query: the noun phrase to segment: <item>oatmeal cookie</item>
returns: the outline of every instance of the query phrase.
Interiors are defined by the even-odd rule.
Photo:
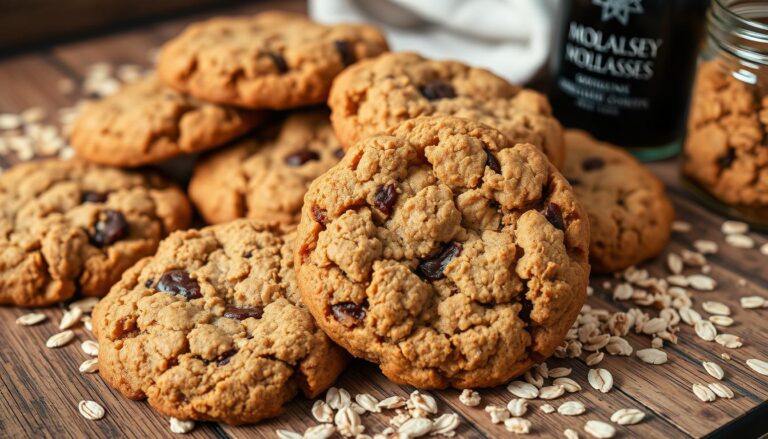
[[[308,189],[297,234],[296,267],[302,299],[326,333],[354,355],[379,364],[384,374],[393,381],[425,388],[466,388],[496,386],[526,371],[532,364],[545,360],[562,341],[585,301],[589,268],[588,259],[589,227],[587,217],[566,180],[533,144],[514,144],[497,130],[474,121],[452,117],[424,117],[410,120],[352,146],[341,162],[316,180]]]
[[[480,121],[500,131],[514,143],[531,143],[543,150],[552,163],[559,168],[564,158],[563,129],[554,117],[546,97],[536,92],[515,86],[486,70],[472,67],[457,62],[428,60],[414,53],[385,53],[374,59],[362,61],[343,72],[334,82],[328,101],[332,111],[332,123],[343,146],[348,147],[369,136],[405,120],[420,116],[451,115]]]
[[[22,306],[42,306],[69,299],[77,293],[87,296],[103,296],[125,271],[141,258],[154,253],[160,240],[171,232],[188,226],[190,219],[190,207],[184,195],[179,189],[155,175],[134,173],[78,161],[49,160],[19,164],[0,176],[0,226],[3,232],[0,242],[0,303]]]
[[[93,314],[94,329],[99,341],[99,371],[106,381],[132,400],[147,398],[150,405],[161,414],[187,420],[206,420],[237,424],[250,423],[281,414],[284,405],[300,391],[311,399],[330,386],[346,365],[347,355],[318,328],[309,312],[299,302],[292,260],[294,235],[279,226],[241,219],[225,224],[174,233],[161,243],[156,254],[142,260],[129,270],[96,307]]]
[[[346,67],[358,60],[377,55],[387,50],[387,45],[382,33],[370,26],[345,24],[323,25],[309,20],[305,16],[280,12],[269,12],[249,17],[216,18],[191,25],[181,34],[163,47],[158,63],[158,71],[162,81],[170,86],[204,100],[253,108],[270,108],[279,109],[317,104],[325,101],[333,78]]]

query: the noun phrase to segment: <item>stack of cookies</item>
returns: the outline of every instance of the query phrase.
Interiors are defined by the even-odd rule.
[[[156,73],[89,107],[81,115],[70,138],[79,159],[24,164],[0,177],[3,227],[0,302],[22,306],[47,305],[82,295],[103,297],[93,313],[101,376],[128,398],[146,398],[159,413],[181,419],[210,420],[242,425],[276,415],[299,391],[311,398],[326,390],[345,368],[350,354],[379,364],[383,373],[393,381],[423,388],[486,387],[503,384],[549,356],[562,342],[585,301],[591,257],[599,270],[619,270],[656,254],[667,240],[672,214],[661,185],[631,157],[579,133],[564,134],[543,95],[512,85],[490,72],[454,62],[429,60],[413,53],[388,53],[382,33],[366,25],[320,25],[295,14],[267,13],[253,17],[216,19],[192,25],[162,48]],[[198,160],[188,188],[189,198],[209,227],[189,229],[191,208],[183,191],[147,169],[124,170],[207,150]]]

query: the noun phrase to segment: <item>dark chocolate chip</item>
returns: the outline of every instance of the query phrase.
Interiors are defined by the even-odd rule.
[[[734,148],[729,148],[724,156],[719,157],[717,160],[717,164],[722,168],[730,168],[736,158],[736,153]]]
[[[239,320],[244,320],[250,318],[260,319],[263,314],[263,309],[260,307],[242,307],[226,306],[223,316],[227,318]]]
[[[571,186],[576,187],[581,185],[581,181],[579,179],[575,178],[569,178],[568,180],[571,185]]]
[[[248,258],[252,257],[252,251],[250,250],[243,252],[242,256],[247,259]]]
[[[232,357],[237,351],[233,349],[233,350],[228,351],[221,354],[214,360],[217,361],[218,366],[223,366],[229,363],[230,362]]]
[[[435,100],[456,97],[455,91],[452,85],[441,80],[435,80],[420,87],[420,91],[423,96],[430,101]]]
[[[605,163],[603,159],[598,157],[590,157],[582,160],[582,169],[585,171],[591,171],[600,169],[604,167]]]
[[[326,210],[314,205],[311,210],[313,219],[322,225],[326,225],[328,220],[327,218],[327,214]]]
[[[360,305],[350,302],[344,302],[332,305],[331,306],[331,311],[335,319],[345,326],[348,327],[353,327],[362,324],[364,319],[365,319],[366,313],[365,309]]]
[[[545,206],[542,213],[549,222],[556,228],[565,231],[565,224],[563,219],[562,212],[559,206],[553,203],[549,202]]]
[[[461,253],[462,249],[462,244],[458,242],[452,242],[444,245],[442,249],[431,257],[420,262],[416,269],[416,274],[420,276],[421,278],[433,281],[441,279],[444,277],[444,270],[451,261]]]
[[[338,40],[334,42],[336,50],[339,54],[342,63],[345,67],[351,65],[356,61],[354,52],[352,47],[349,42],[342,40]]]
[[[310,161],[316,161],[320,159],[320,155],[316,152],[311,150],[300,150],[288,155],[284,156],[284,163],[289,166],[293,167],[297,167],[301,166]]]
[[[106,201],[108,197],[106,193],[102,193],[90,191],[83,191],[81,194],[81,203],[91,202],[92,203],[102,203]]]
[[[90,239],[92,244],[99,247],[104,247],[112,244],[128,236],[129,230],[129,225],[126,219],[122,213],[115,210],[107,209],[102,212],[94,227],[94,232]]]
[[[154,283],[154,280],[152,279],[147,279],[144,284],[145,287],[148,288],[152,288]]]
[[[334,151],[334,156],[339,159],[341,159],[344,157],[345,153],[346,152],[342,149],[344,148],[339,148]]]
[[[171,294],[172,295],[180,295],[188,300],[201,298],[202,296],[198,282],[190,277],[189,273],[184,270],[172,270],[163,274],[158,281],[156,288],[159,291]]]
[[[495,172],[497,173],[501,173],[502,172],[500,163],[497,159],[491,152],[486,150],[486,166],[487,166]]]
[[[380,211],[386,215],[390,214],[398,198],[398,193],[394,184],[387,184],[378,188],[374,198],[374,206]]]
[[[280,73],[285,73],[288,71],[288,67],[286,61],[282,55],[278,53],[273,52],[269,52],[268,55],[272,60],[275,66]]]

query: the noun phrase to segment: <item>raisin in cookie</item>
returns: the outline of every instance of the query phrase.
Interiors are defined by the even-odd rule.
[[[180,190],[157,176],[139,174],[77,161],[50,160],[20,164],[0,176],[0,226],[3,232],[0,241],[0,303],[23,306],[42,306],[69,299],[77,293],[87,296],[103,296],[119,278],[121,274],[141,258],[154,253],[160,240],[172,231],[187,227],[190,219],[190,206]]]
[[[279,12],[270,12],[248,17],[217,18],[191,25],[180,35],[165,45],[159,58],[158,69],[161,79],[168,85],[204,100],[254,108],[272,108],[279,109],[322,103],[326,98],[333,78],[347,66],[360,59],[377,55],[387,50],[387,44],[382,34],[375,28],[365,25],[324,25],[310,21],[304,16]]]
[[[559,168],[563,162],[564,152],[562,128],[554,117],[546,97],[533,91],[514,86],[487,70],[471,67],[457,62],[428,60],[414,53],[388,53],[371,60],[365,60],[346,70],[335,80],[329,98],[329,105],[332,109],[332,123],[343,146],[348,147],[369,136],[405,120],[420,116],[439,115],[451,115],[476,120],[499,130],[515,143],[532,143],[542,149],[553,164]]]
[[[589,254],[593,269],[600,272],[619,271],[657,255],[661,252],[669,240],[674,213],[671,203],[666,195],[663,183],[632,156],[619,148],[597,141],[583,131],[567,130],[565,135],[568,152],[563,172],[572,185],[577,197],[585,208],[589,217],[591,236]]]
[[[156,162],[185,153],[197,152],[215,147],[243,134],[257,125],[263,117],[262,111],[244,110],[199,101],[161,85],[153,75],[126,86],[115,94],[100,101],[89,104],[78,117],[71,135],[71,143],[79,156],[97,163],[118,166],[137,166]]]
[[[299,302],[292,259],[294,235],[277,226],[242,219],[225,224],[174,233],[161,243],[156,254],[137,263],[96,307],[93,315],[94,329],[99,341],[99,371],[106,381],[132,400],[147,398],[150,405],[164,415],[189,420],[209,420],[235,424],[249,423],[280,414],[284,405],[300,391],[311,399],[331,385],[346,365],[347,355],[318,328],[309,312]]]
[[[242,217],[292,224],[298,223],[304,195],[310,183],[317,177],[338,162],[343,153],[330,125],[327,111],[318,109],[289,115],[280,126],[276,133],[263,134],[261,138],[251,138],[242,140],[228,149],[217,151],[205,158],[197,165],[189,186],[189,195],[205,220],[210,223],[219,223]]]
[[[753,85],[749,85],[731,75],[731,68],[718,61],[709,61],[700,65],[694,89],[689,118],[687,135],[684,147],[684,172],[716,197],[726,203],[753,206],[768,206],[768,95]]]
[[[351,147],[341,162],[315,181],[308,190],[297,235],[296,264],[302,299],[328,335],[354,355],[380,364],[383,373],[393,381],[425,388],[494,386],[508,381],[551,354],[563,339],[585,301],[589,266],[587,261],[589,222],[566,180],[533,144],[514,144],[498,131],[474,121],[452,117],[414,118]]]

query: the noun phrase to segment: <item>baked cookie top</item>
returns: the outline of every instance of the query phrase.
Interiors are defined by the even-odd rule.
[[[563,171],[589,216],[591,234],[589,254],[593,269],[600,272],[619,271],[659,254],[668,242],[674,217],[674,211],[663,184],[658,178],[628,153],[614,146],[599,142],[583,131],[567,129],[565,136],[568,153]]]
[[[361,59],[377,55],[388,49],[383,34],[369,25],[323,25],[312,21],[301,15],[278,12],[268,12],[248,17],[216,18],[190,25],[184,32],[164,46],[158,61],[158,70],[163,83],[204,100],[247,107],[280,109],[321,103],[325,101],[333,78],[347,66]]]
[[[263,112],[239,109],[199,101],[160,84],[155,76],[149,76],[131,84],[126,85],[117,93],[102,100],[90,103],[79,116],[73,128],[70,140],[78,155],[90,161],[109,165],[134,167],[164,160],[180,154],[201,151],[218,146],[252,129],[263,119]]]
[[[309,186],[297,234],[296,265],[302,299],[329,336],[355,355],[380,364],[383,373],[393,381],[425,388],[494,386],[509,380],[550,355],[563,339],[585,300],[589,266],[587,260],[589,233],[587,218],[567,182],[536,147],[530,144],[514,144],[498,131],[473,121],[448,116],[412,119],[355,145],[339,163]]]
[[[768,206],[768,126],[768,93],[759,90],[753,85],[749,85],[731,75],[731,67],[720,61],[708,61],[700,64],[693,92],[684,151],[684,172],[725,203],[759,206]]]
[[[153,253],[161,239],[171,232],[189,225],[190,207],[183,193],[173,185],[155,175],[134,173],[78,161],[48,160],[20,164],[0,175],[0,255],[0,304],[12,304],[20,306],[42,306],[69,299],[78,292],[86,296],[103,296],[120,277],[121,273],[143,257]]]
[[[214,152],[199,162],[190,182],[189,195],[205,220],[210,223],[220,223],[243,217],[293,224],[298,222],[305,192],[312,181],[335,164],[343,153],[330,125],[328,112],[322,108],[288,115],[275,132],[263,134],[259,137],[244,139],[227,149]]]
[[[342,144],[348,147],[369,136],[382,131],[405,120],[420,116],[449,115],[476,120],[499,130],[515,143],[531,143],[543,150],[552,163],[559,168],[564,160],[564,152],[562,128],[553,115],[546,97],[536,92],[515,86],[487,70],[472,67],[453,61],[438,61],[426,59],[416,53],[386,53],[374,59],[362,61],[344,71],[334,82],[328,102],[332,110],[332,123]]]
[[[93,316],[94,329],[99,341],[99,371],[108,382],[129,398],[147,398],[150,405],[164,415],[184,419],[221,421],[230,424],[249,423],[280,414],[283,406],[300,390],[309,398],[316,396],[332,384],[346,365],[347,355],[316,326],[311,315],[299,302],[293,269],[293,236],[277,225],[239,220],[225,224],[174,233],[161,243],[156,254],[142,260],[129,270],[96,307]]]

